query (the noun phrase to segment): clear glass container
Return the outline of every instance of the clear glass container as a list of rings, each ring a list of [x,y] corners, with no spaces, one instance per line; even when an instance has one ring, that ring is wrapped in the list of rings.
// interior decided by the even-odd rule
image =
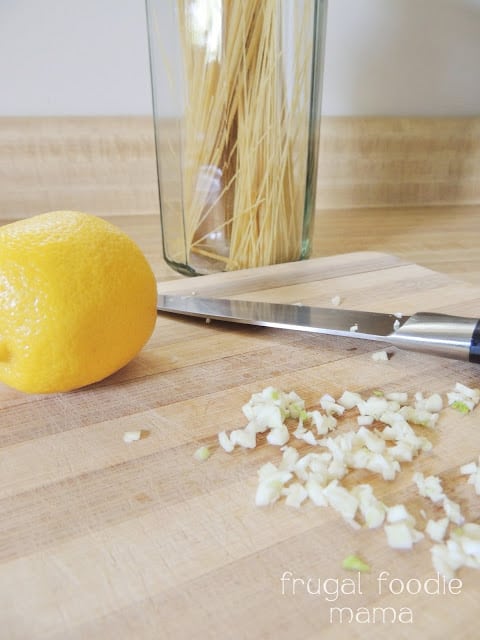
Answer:
[[[326,9],[326,0],[146,0],[161,220],[164,256],[169,265],[183,274],[195,275],[260,266],[308,258],[311,249],[315,208]]]

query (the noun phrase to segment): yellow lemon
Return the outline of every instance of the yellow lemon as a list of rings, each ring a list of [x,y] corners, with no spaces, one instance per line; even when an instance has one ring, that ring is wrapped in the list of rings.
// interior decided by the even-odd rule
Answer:
[[[120,229],[96,216],[70,211],[55,211],[22,220],[0,227],[0,380],[13,388],[32,393],[48,393],[72,390],[100,380],[121,368],[137,354],[152,334],[156,319],[156,280],[148,262],[138,246]]]

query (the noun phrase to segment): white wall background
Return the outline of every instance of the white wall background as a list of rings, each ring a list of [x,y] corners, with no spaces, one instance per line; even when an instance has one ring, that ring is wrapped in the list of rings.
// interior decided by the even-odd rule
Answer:
[[[323,113],[333,115],[480,115],[480,0],[330,0],[327,27]],[[151,110],[144,0],[0,0],[0,115],[87,115],[150,114]]]

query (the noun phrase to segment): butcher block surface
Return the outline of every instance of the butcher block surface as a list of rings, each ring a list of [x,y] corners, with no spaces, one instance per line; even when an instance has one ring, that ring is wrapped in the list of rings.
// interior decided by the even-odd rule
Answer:
[[[218,446],[217,434],[247,425],[241,409],[251,395],[271,385],[285,391],[295,390],[312,409],[326,392],[337,399],[345,388],[368,396],[376,390],[447,394],[457,382],[480,387],[480,366],[387,348],[391,359],[377,363],[371,356],[383,346],[373,342],[159,315],[154,335],[141,353],[126,368],[99,384],[70,393],[47,396],[25,394],[0,386],[0,612],[0,635],[3,640],[232,639],[403,638],[478,638],[479,570],[460,569],[453,593],[432,567],[427,537],[408,552],[389,548],[382,528],[353,530],[333,509],[306,502],[298,509],[286,506],[283,500],[269,507],[255,507],[258,468],[267,461],[278,463],[281,453],[260,435],[256,449],[227,453]],[[159,291],[329,306],[334,296],[341,297],[341,307],[403,314],[432,310],[479,317],[480,289],[387,254],[360,252],[253,270],[159,283]],[[415,429],[430,439],[434,448],[406,464],[393,482],[369,473],[356,474],[357,481],[368,482],[387,505],[405,503],[423,530],[426,517],[441,517],[441,510],[419,496],[412,479],[414,470],[441,476],[446,494],[459,503],[468,522],[480,521],[480,501],[458,468],[478,458],[480,451],[480,407],[467,416],[445,407],[435,430]],[[352,552],[366,561],[372,569],[362,575],[342,569],[342,560]],[[201,445],[209,445],[212,457],[201,463],[193,455]],[[141,440],[128,444],[123,441],[124,432],[141,430]],[[291,443],[305,453],[312,448],[292,438]],[[354,412],[341,423],[356,425]]]

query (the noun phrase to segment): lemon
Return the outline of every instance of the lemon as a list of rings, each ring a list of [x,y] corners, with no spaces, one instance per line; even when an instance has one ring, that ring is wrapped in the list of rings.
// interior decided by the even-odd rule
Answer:
[[[127,364],[141,349],[152,334],[156,319],[156,280],[148,262],[139,247],[119,228],[96,216],[72,211],[54,211],[22,220],[0,227],[0,381],[21,391],[35,393],[62,392],[82,387],[105,378]]]

